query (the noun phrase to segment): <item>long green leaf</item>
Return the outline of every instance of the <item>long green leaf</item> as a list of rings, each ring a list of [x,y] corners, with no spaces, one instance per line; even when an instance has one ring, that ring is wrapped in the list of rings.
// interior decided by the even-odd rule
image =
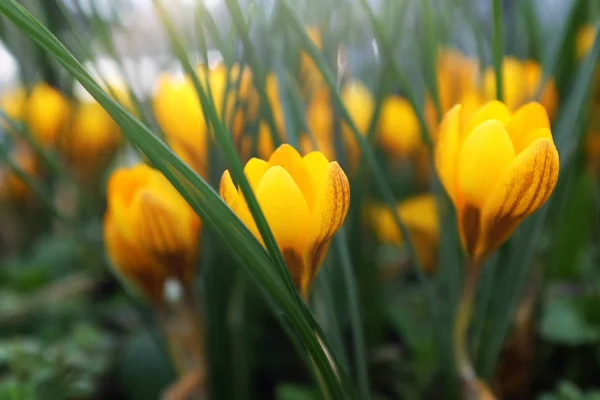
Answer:
[[[500,0],[493,0],[493,44],[494,50],[493,57],[496,85],[496,97],[499,101],[503,101],[503,67],[502,69],[504,50],[503,11],[503,2]]]
[[[297,302],[271,267],[271,261],[264,249],[244,224],[220,198],[210,186],[184,163],[158,138],[109,96],[91,77],[82,66],[55,37],[21,6],[14,0],[0,1],[0,11],[28,36],[59,61],[107,111],[122,128],[125,136],[139,147],[154,165],[158,167],[204,221],[228,247],[243,267],[247,269],[252,279],[264,289],[264,294],[269,304],[276,310],[280,309],[283,313],[277,313],[283,324],[287,321],[301,340],[315,366],[324,378],[325,388],[331,397],[338,399],[347,398],[348,394],[339,382],[340,370],[336,371],[332,366],[322,341],[315,333],[319,326],[303,304]]]

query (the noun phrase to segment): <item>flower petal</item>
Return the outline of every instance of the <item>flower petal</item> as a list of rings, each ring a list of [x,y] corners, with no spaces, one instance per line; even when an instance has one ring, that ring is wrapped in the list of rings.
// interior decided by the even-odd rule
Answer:
[[[540,137],[531,133],[544,128],[546,129],[550,139],[552,138],[550,131],[550,122],[546,110],[540,103],[530,102],[518,109],[513,115],[510,121],[506,127],[515,148],[515,152],[518,154],[526,148],[536,139]]]
[[[238,217],[250,230],[258,240],[262,242],[261,236],[245,201],[240,195],[231,178],[229,171],[225,170],[220,181],[219,192],[221,197]]]
[[[511,118],[511,114],[507,106],[502,102],[493,100],[487,103],[477,110],[468,122],[465,129],[463,131],[463,139],[470,134],[473,129],[482,123],[489,120],[496,120],[506,126]]]
[[[273,166],[267,170],[257,187],[256,192],[257,199],[278,244],[282,252],[287,249],[293,250],[299,254],[303,254],[306,248],[307,233],[310,219],[310,211],[301,190],[286,170],[280,166]]]
[[[263,176],[269,166],[267,162],[261,159],[255,158],[251,158],[246,164],[244,168],[244,173],[252,189],[255,190],[260,180]]]
[[[434,160],[436,169],[441,182],[449,196],[455,205],[457,204],[457,182],[456,178],[458,159],[460,148],[460,122],[461,106],[457,105],[447,112],[442,121],[440,126],[438,139],[435,147]]]
[[[104,215],[103,234],[104,242],[107,254],[113,266],[116,273],[126,282],[131,284],[134,289],[144,295],[148,296],[153,302],[160,303],[162,300],[162,289],[165,276],[165,272],[163,268],[145,252],[138,247],[136,242],[130,242],[123,236],[119,230],[113,215],[110,210]]]
[[[308,204],[311,209],[313,209],[316,196],[323,183],[327,176],[327,172],[330,163],[321,151],[313,151],[304,156],[301,161],[305,170],[309,176],[314,193],[313,202]]]
[[[466,202],[476,207],[481,208],[491,193],[499,178],[515,158],[515,152],[511,141],[502,123],[496,120],[490,120],[477,126],[467,137],[461,148],[458,166],[458,186]]]
[[[318,193],[312,213],[312,223],[310,236],[312,243],[312,255],[311,264],[314,269],[310,278],[314,277],[318,268],[322,263],[328,243],[333,236],[342,225],[344,221],[348,211],[350,200],[350,189],[348,180],[344,172],[336,161],[329,164],[323,179],[318,189]]]
[[[559,157],[552,140],[542,138],[537,140],[519,155],[504,173],[500,181],[485,204],[482,213],[482,231],[486,237],[484,248],[479,249],[479,253],[489,253],[498,247],[505,241],[524,218],[539,209],[547,200],[551,194],[557,182],[559,170]]]
[[[310,209],[314,203],[315,190],[310,177],[303,164],[301,156],[293,147],[288,144],[282,144],[271,156],[269,159],[269,166],[273,166],[277,165],[282,167],[289,173],[300,189],[305,198]]]

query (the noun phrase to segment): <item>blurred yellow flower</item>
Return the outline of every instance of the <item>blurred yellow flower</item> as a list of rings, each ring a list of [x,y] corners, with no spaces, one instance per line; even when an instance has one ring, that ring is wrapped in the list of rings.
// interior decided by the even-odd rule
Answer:
[[[334,119],[334,111],[331,103],[329,90],[325,87],[321,87],[313,91],[306,110],[306,121],[309,129],[314,136],[316,147],[312,143],[311,138],[307,135],[303,135],[300,139],[300,147],[304,154],[317,150],[322,152],[328,160],[335,160],[335,155],[333,139]]]
[[[65,126],[70,114],[70,104],[68,99],[60,92],[56,89],[45,83],[42,82],[35,85],[31,90],[27,99],[25,109],[25,118],[29,128],[40,143],[50,147],[54,146],[59,135]]]
[[[158,86],[153,99],[153,108],[157,121],[165,135],[168,143],[174,151],[200,175],[205,177],[207,173],[206,153],[207,149],[207,128],[200,101],[192,82],[188,77],[164,74],[159,78]]]
[[[274,119],[277,128],[281,133],[285,127],[285,123],[284,114],[279,95],[279,83],[275,74],[269,73],[266,78],[266,91],[270,107],[272,111]]]
[[[456,104],[460,102],[465,94],[478,91],[477,83],[477,79],[479,68],[478,59],[467,56],[452,48],[447,48],[439,51],[437,62],[437,71],[438,89],[441,106],[443,112],[447,111]]]
[[[439,98],[442,116],[456,104],[463,104],[463,116],[469,114],[469,110],[473,111],[483,104],[483,100],[477,78],[479,74],[479,67],[478,60],[463,54],[455,49],[449,48],[439,50],[437,61],[436,72]],[[425,117],[431,138],[435,143],[438,127],[438,115],[432,99],[429,95],[426,98],[424,110]]]
[[[80,178],[84,180],[93,179],[105,168],[120,145],[122,138],[119,127],[101,105],[94,100],[77,105],[73,113],[71,122],[66,132],[57,142],[57,148],[68,164],[72,166]]]
[[[33,179],[38,179],[41,175],[41,170],[38,159],[28,145],[22,142],[17,142],[14,147],[11,156],[14,163],[20,170]],[[5,181],[3,192],[9,202],[16,203],[31,200],[32,192],[29,186],[16,174],[12,171],[7,171],[3,177]]]
[[[248,134],[242,137],[240,152],[242,159],[245,160],[249,159],[253,153],[255,144],[257,156],[263,159],[268,159],[275,150],[273,139],[269,126],[265,121],[261,121],[260,123],[258,132],[256,138],[253,138],[252,135]],[[256,139],[256,144],[254,143]]]
[[[512,114],[504,103],[491,101],[479,109],[465,125],[461,126],[461,108],[459,104],[444,116],[435,150],[435,166],[443,186],[455,205],[460,236],[465,253],[478,263],[502,244],[512,233],[522,220],[542,206],[550,196],[556,184],[559,168],[559,157],[552,137],[548,115],[540,103],[528,103]]]
[[[244,123],[244,109],[240,104],[252,104],[252,108],[248,111],[255,117],[258,110],[258,95],[255,91],[252,85],[252,76],[249,69],[245,68],[240,79],[240,70],[239,65],[234,64],[229,71],[225,64],[220,64],[209,70],[201,64],[197,69],[201,83],[205,86],[207,77],[210,87],[212,96],[218,116],[223,120],[227,128],[230,130],[235,142],[238,141],[243,129]],[[239,89],[236,91],[236,84],[239,78]],[[236,97],[240,105],[236,110]],[[229,88],[227,88],[227,82],[229,76]]]
[[[183,198],[162,174],[146,165],[141,164],[129,169],[119,169],[112,174],[108,183],[107,196],[108,207],[104,219],[104,239],[107,253],[116,271],[130,283],[144,296],[158,306],[162,303],[165,279],[171,278],[179,280],[185,289],[191,287],[193,281],[198,252],[201,220]]]
[[[585,152],[589,171],[596,179],[600,178],[600,130],[592,130],[587,132],[585,139]]]
[[[300,57],[300,86],[304,92],[309,92],[316,87],[322,86],[323,82],[322,74],[313,60],[307,52],[302,51]],[[308,36],[313,43],[319,50],[323,50],[322,38],[319,29],[315,26],[311,26],[307,28],[306,32]]]
[[[596,35],[596,29],[594,25],[586,24],[578,31],[576,39],[576,55],[578,59],[584,58],[588,53],[592,47],[594,43]]]
[[[388,155],[398,158],[407,158],[414,154],[421,143],[419,122],[415,113],[412,107],[408,101],[398,96],[389,96],[383,102],[377,126],[377,139],[380,145]]]
[[[369,90],[360,82],[355,81],[349,83],[344,86],[340,94],[344,106],[347,110],[351,119],[358,130],[362,135],[367,136],[375,106],[375,102]],[[342,133],[347,152],[346,156],[351,170],[357,167],[357,160],[360,154],[359,146],[350,127],[345,122],[342,127]]]
[[[296,286],[304,298],[308,298],[311,285],[323,261],[332,237],[343,223],[349,207],[350,191],[347,178],[337,162],[329,162],[321,152],[313,152],[303,157],[291,146],[284,144],[277,149],[267,161],[255,158],[251,159],[245,166],[244,172],[254,192],[286,262]],[[243,196],[235,186],[227,169],[221,178],[220,193],[223,199],[261,242],[261,237]]]
[[[5,115],[14,121],[20,121],[23,119],[25,110],[26,100],[27,95],[25,90],[21,87],[18,87],[5,91],[0,98],[0,107]],[[5,122],[2,118],[2,126],[6,126]]]
[[[429,194],[425,194],[408,199],[397,204],[397,213],[409,232],[412,244],[424,272],[429,273],[435,272],[437,260],[437,250],[440,229],[439,218],[435,198]],[[402,235],[389,208],[383,204],[376,204],[368,207],[366,214],[369,222],[372,226],[376,235],[381,242],[385,244],[401,246],[402,242]]]
[[[530,60],[519,60],[513,57],[505,57],[502,64],[504,101],[510,110],[514,111],[526,103],[533,100],[542,81],[543,76],[543,72],[539,64]],[[546,109],[551,119],[555,116],[558,103],[557,94],[557,90],[553,79],[549,79],[543,88],[541,93],[540,102]],[[490,67],[486,69],[483,78],[483,87],[487,99],[491,100],[496,98],[496,81],[494,67]]]

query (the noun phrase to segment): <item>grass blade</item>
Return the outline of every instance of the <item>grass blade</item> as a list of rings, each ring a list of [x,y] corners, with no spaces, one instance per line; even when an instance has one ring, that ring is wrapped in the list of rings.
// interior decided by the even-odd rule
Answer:
[[[264,291],[262,292],[284,326],[288,323],[301,340],[316,369],[323,378],[325,393],[336,399],[344,399],[348,397],[347,389],[340,384],[341,371],[332,366],[322,340],[315,335],[318,325],[305,306],[297,301],[271,267],[272,263],[265,250],[248,229],[220,198],[216,192],[201,178],[175,155],[165,144],[108,95],[92,78],[82,66],[57,39],[20,5],[14,0],[0,1],[0,12],[14,23],[27,35],[53,56],[63,65],[106,110],[121,127],[126,137],[137,146],[166,177],[190,204],[207,225],[215,232],[253,279]],[[217,119],[213,109],[213,119]]]
[[[504,51],[503,12],[503,2],[500,0],[493,0],[493,59],[495,72],[496,88],[496,97],[499,101],[503,101],[503,75],[502,68]]]

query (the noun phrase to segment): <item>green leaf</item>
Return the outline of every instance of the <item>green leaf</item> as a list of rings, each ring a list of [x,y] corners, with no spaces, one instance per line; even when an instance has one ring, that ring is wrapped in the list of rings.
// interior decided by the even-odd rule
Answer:
[[[600,338],[600,326],[589,323],[585,318],[580,307],[573,299],[565,298],[551,299],[545,306],[542,312],[540,328],[540,333],[545,340],[565,345],[574,346],[596,343]]]
[[[14,0],[0,2],[0,11],[26,34],[57,59],[105,109],[123,130],[124,136],[138,147],[159,170],[163,173],[203,220],[207,227],[211,228],[247,271],[254,281],[259,284],[270,305],[274,308],[284,327],[289,325],[288,334],[297,336],[305,348],[312,365],[318,373],[326,395],[339,399],[347,398],[347,389],[344,385],[344,374],[327,353],[326,346],[318,325],[309,311],[296,293],[292,293],[280,277],[273,270],[271,260],[261,245],[247,228],[209,185],[176,156],[166,145],[115,101],[96,83],[82,66],[55,37],[21,6]],[[208,108],[210,119],[214,126],[223,130],[213,106]],[[249,201],[254,198],[251,190],[247,182],[239,181]],[[262,234],[270,233],[265,221]],[[243,172],[238,169],[236,173],[243,177]],[[270,250],[274,253],[280,251],[276,248]],[[196,76],[195,86],[200,86]],[[207,99],[203,98],[203,103],[207,103]],[[259,209],[257,203],[254,210]],[[222,137],[227,132],[221,132]]]
[[[280,400],[312,400],[319,397],[313,388],[292,384],[280,384],[276,390],[275,399]]]

